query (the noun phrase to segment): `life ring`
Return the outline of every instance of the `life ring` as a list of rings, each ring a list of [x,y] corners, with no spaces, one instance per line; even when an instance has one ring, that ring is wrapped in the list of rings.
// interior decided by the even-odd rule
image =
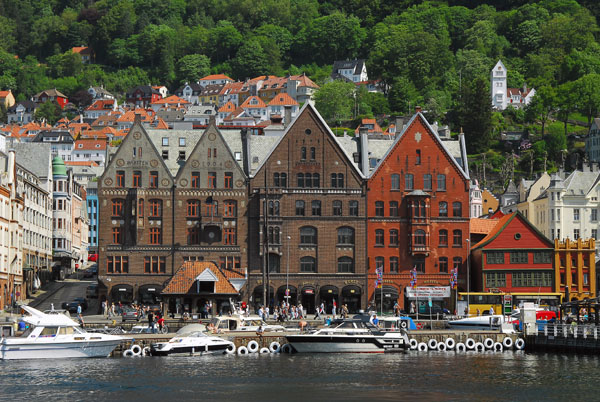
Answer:
[[[502,352],[503,350],[503,344],[499,342],[495,342],[493,346],[493,350],[496,351]]]
[[[281,349],[281,353],[286,353],[290,354],[293,352],[293,348],[290,343],[285,343],[287,344],[282,345],[280,351]]]
[[[254,353],[258,352],[259,348],[259,345],[257,341],[256,341],[253,340],[248,343],[247,348],[249,353]]]
[[[400,323],[400,327],[404,329],[407,329],[408,327],[408,321],[404,320],[401,320]]]
[[[505,337],[502,343],[505,348],[508,349],[512,348],[514,343],[511,337]]]
[[[494,340],[490,338],[486,338],[483,343],[486,349],[493,349],[494,345]]]
[[[260,348],[259,353],[260,354],[267,354],[271,353],[270,349],[266,347],[262,347],[264,348]]]
[[[410,345],[410,349],[413,350],[417,350],[418,344],[419,344],[417,340],[413,338],[414,339],[410,339],[409,343]]]
[[[464,343],[460,342],[456,344],[456,352],[466,352],[467,349]]]
[[[456,346],[456,342],[455,341],[453,338],[447,338],[445,341],[446,348],[449,350],[452,350]]]
[[[517,350],[523,350],[525,347],[525,342],[522,338],[518,338],[515,342],[514,345]]]
[[[233,343],[229,345],[225,351],[226,354],[234,354],[236,351],[236,347]]]
[[[239,346],[241,347],[237,348],[237,354],[240,355],[247,355],[249,352],[247,348],[248,347],[243,346]]]
[[[443,342],[439,342],[437,345],[437,350],[440,351],[446,351],[447,349],[446,344]]]
[[[142,355],[145,356],[149,356],[151,355],[151,351],[150,347],[147,346],[142,349]]]
[[[428,345],[426,343],[422,342],[418,344],[418,351],[422,351],[421,352],[427,351],[428,347]]]
[[[124,357],[133,357],[134,355],[132,350],[130,349],[128,349],[124,351],[122,355]]]
[[[416,326],[417,330],[421,330],[423,328],[423,324],[421,323],[417,323]]]
[[[132,352],[134,356],[140,356],[142,352],[142,349],[140,345],[134,344],[130,349]]]
[[[468,350],[472,350],[475,349],[476,342],[471,338],[469,338],[465,341],[465,345]]]
[[[275,341],[273,342],[271,342],[270,346],[269,344],[269,349],[271,353],[278,353],[281,351],[281,347],[279,343],[280,342]]]
[[[429,342],[428,340],[427,344],[430,350],[434,350],[437,349],[437,344],[438,344],[437,340],[432,338],[433,339],[429,339]]]
[[[485,350],[485,346],[482,342],[479,342],[475,343],[475,351],[479,351],[483,352]]]

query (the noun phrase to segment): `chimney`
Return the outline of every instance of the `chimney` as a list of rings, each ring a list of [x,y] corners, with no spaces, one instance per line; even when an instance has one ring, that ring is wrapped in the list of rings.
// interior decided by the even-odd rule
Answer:
[[[395,135],[397,137],[400,135],[403,130],[403,119],[401,116],[397,116],[395,119],[396,130]]]
[[[415,108],[415,113],[421,113],[422,109],[420,108],[422,107],[417,105]]]
[[[242,148],[243,156],[243,168],[246,176],[249,176],[250,168],[251,157],[250,146],[250,140],[247,128],[242,128],[241,131]]]
[[[292,118],[292,106],[290,105],[285,105],[284,108],[285,112],[284,117],[284,123],[285,127],[288,127],[290,125]]]
[[[368,139],[368,127],[360,127],[359,130],[360,152],[360,169],[365,176],[367,176],[369,172],[369,162]]]
[[[134,124],[141,124],[141,114],[139,113],[135,113],[134,116]]]

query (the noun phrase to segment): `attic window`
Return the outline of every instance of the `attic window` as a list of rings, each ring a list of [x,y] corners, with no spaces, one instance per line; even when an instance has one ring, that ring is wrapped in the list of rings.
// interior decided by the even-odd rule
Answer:
[[[185,160],[185,151],[179,151],[179,160]]]
[[[162,156],[163,160],[168,160],[168,150],[163,150],[162,152]]]
[[[81,144],[82,143],[78,144],[78,148],[82,148],[84,146]]]
[[[241,161],[242,157],[241,156],[241,152],[235,152],[234,157],[235,155],[235,160],[237,161]]]
[[[96,148],[100,148],[100,144],[96,144],[95,146]]]

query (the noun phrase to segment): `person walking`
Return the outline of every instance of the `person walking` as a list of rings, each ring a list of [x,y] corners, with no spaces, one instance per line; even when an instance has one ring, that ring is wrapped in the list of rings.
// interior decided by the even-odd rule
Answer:
[[[303,319],[304,317],[303,307],[301,303],[298,303],[297,308],[297,318],[299,319]]]
[[[102,303],[102,309],[104,318],[107,318],[108,316],[108,304],[106,300],[103,300]]]
[[[335,299],[333,299],[333,303],[332,312],[333,319],[337,318],[336,317],[336,314],[337,304]]]
[[[149,311],[148,316],[147,314],[148,320],[148,325],[151,330],[151,331],[154,335],[155,331],[154,324],[154,315],[152,311]]]

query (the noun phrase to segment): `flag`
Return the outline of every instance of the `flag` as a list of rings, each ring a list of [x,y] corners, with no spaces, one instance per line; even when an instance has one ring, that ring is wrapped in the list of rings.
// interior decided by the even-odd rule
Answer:
[[[413,289],[414,288],[417,286],[417,275],[416,266],[414,266],[412,270],[410,272],[411,278],[410,285]]]

